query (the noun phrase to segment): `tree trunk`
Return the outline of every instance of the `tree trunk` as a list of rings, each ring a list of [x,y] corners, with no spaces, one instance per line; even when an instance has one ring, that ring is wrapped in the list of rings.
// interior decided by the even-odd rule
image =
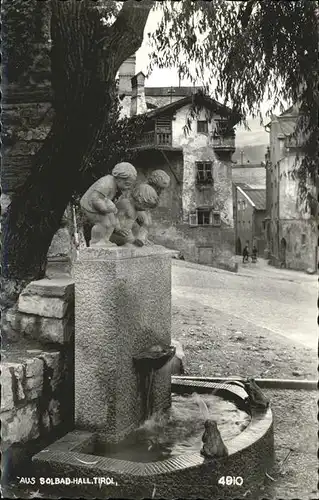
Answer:
[[[2,271],[5,278],[24,280],[37,279],[43,275],[47,252],[53,236],[59,226],[62,215],[75,189],[80,186],[81,178],[91,169],[91,159],[98,140],[106,133],[105,126],[110,108],[116,74],[123,61],[138,49],[142,42],[144,28],[152,3],[144,0],[142,4],[130,0],[125,3],[114,24],[108,27],[103,26],[100,14],[91,0],[69,0],[65,2],[58,0],[52,0],[52,14],[51,29],[53,45],[51,53],[52,85],[54,93],[54,106],[56,114],[52,128],[41,149],[36,156],[31,174],[24,185],[13,198],[2,226],[3,230]]]

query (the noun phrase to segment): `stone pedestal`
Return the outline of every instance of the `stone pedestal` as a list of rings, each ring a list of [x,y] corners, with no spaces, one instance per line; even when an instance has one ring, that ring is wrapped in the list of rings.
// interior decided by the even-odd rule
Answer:
[[[157,344],[170,345],[171,335],[171,252],[158,245],[139,248],[135,247],[87,248],[80,250],[78,260],[74,265],[75,288],[75,410],[76,428],[97,432],[101,441],[118,442],[126,436],[142,422],[142,402],[138,387],[138,377],[133,364],[133,356]],[[155,372],[154,383],[154,408],[159,409],[166,409],[170,404],[171,380],[170,371],[164,368]]]

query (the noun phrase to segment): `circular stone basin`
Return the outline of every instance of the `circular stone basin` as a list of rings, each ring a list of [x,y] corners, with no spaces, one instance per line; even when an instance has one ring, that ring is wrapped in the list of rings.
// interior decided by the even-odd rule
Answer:
[[[39,475],[51,477],[102,477],[111,478],[115,485],[88,484],[74,487],[76,495],[98,498],[162,498],[211,499],[248,498],[247,492],[250,491],[250,499],[258,498],[260,488],[264,483],[264,476],[274,464],[273,418],[271,408],[257,408],[250,404],[248,395],[242,383],[231,381],[224,383],[201,380],[184,380],[180,377],[172,377],[173,407],[170,415],[175,417],[163,422],[159,416],[149,420],[128,440],[115,448],[98,445],[97,436],[94,432],[74,430],[32,458]],[[221,435],[228,450],[228,455],[216,458],[206,458],[200,453],[202,436],[207,413],[211,419],[216,420]],[[64,486],[68,490],[61,497],[70,496],[70,486]],[[200,397],[192,396],[195,391]],[[184,409],[187,400],[187,411]]]
[[[136,462],[160,461],[187,453],[199,452],[202,446],[202,438],[204,431],[204,424],[207,419],[215,420],[223,440],[227,447],[227,442],[237,436],[249,425],[251,418],[248,413],[238,408],[235,403],[214,394],[205,394],[199,395],[195,393],[188,395],[181,395],[172,393],[172,405],[169,411],[156,414],[149,419],[126,440],[114,446],[98,444],[94,451],[96,455]]]

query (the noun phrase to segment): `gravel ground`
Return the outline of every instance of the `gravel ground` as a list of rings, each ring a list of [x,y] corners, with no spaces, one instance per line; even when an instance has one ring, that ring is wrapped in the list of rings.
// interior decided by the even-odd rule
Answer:
[[[186,358],[186,373],[193,376],[233,376],[246,377],[250,376],[269,378],[307,379],[317,379],[317,357],[313,350],[301,345],[297,346],[287,338],[260,327],[256,327],[253,323],[239,319],[213,308],[204,306],[193,308],[179,299],[173,302],[172,319],[172,337],[181,342]]]
[[[258,499],[252,500],[261,500],[266,498],[272,500],[311,500],[318,499],[318,462],[317,453],[318,449],[317,404],[317,396],[316,391],[282,390],[277,391],[271,390],[264,390],[265,395],[269,398],[274,416],[274,428],[276,460],[274,468],[269,474],[270,478],[265,478],[265,488]]]

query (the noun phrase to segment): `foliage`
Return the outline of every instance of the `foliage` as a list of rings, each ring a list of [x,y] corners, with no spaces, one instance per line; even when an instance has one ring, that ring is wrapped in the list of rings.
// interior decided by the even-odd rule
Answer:
[[[133,161],[136,155],[136,151],[132,147],[141,136],[146,119],[145,115],[139,115],[121,118],[121,103],[117,96],[118,94],[116,84],[114,88],[109,90],[112,96],[112,102],[110,112],[108,113],[106,126],[107,134],[97,142],[97,146],[91,159],[90,168],[83,176],[74,193],[73,201],[77,200],[90,185],[102,176],[109,174],[116,163],[123,161]]]
[[[261,116],[260,105],[266,98],[273,102],[269,114],[279,106],[282,110],[286,103],[298,105],[300,115],[296,133],[302,133],[304,158],[298,170],[301,193],[306,194],[309,177],[314,184],[317,178],[318,164],[318,28],[318,11],[317,2],[306,0],[286,1],[262,0],[235,1],[221,0],[214,2],[184,0],[180,5],[175,2],[163,2],[159,7],[163,13],[162,19],[155,33],[149,35],[152,41],[153,47],[151,68],[155,64],[161,67],[177,66],[180,75],[188,77],[194,81],[202,78],[206,84],[214,85],[214,95],[217,100],[222,99],[244,117],[248,115]]]
[[[32,63],[34,56],[37,33],[37,18],[36,14],[37,0],[3,0],[1,9],[2,25],[2,46],[3,70],[5,78],[10,81],[16,81],[25,73]]]
[[[112,106],[111,111],[108,117],[108,133],[103,140],[99,140],[97,148],[93,157],[94,164],[94,175],[97,179],[102,174],[109,173],[116,163],[129,159],[132,160],[135,154],[131,148],[141,136],[143,132],[143,126],[146,120],[145,116],[141,115],[137,115],[129,118],[129,117],[120,118],[121,105],[117,97],[117,93],[115,90],[112,102]]]

